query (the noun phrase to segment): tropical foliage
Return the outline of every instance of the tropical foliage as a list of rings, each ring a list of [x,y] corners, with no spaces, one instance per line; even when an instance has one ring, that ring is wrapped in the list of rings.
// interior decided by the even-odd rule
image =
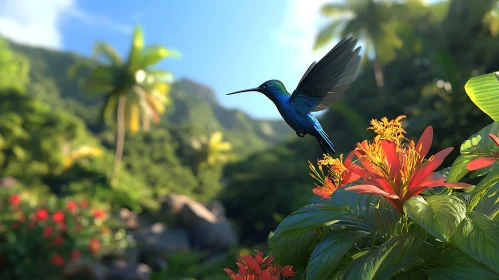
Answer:
[[[287,216],[269,236],[268,243],[276,263],[292,265],[304,279],[394,279],[421,278],[440,279],[469,278],[492,279],[499,277],[499,259],[495,250],[499,244],[499,222],[496,218],[499,211],[497,206],[499,175],[497,165],[499,161],[499,122],[494,122],[466,140],[461,147],[461,154],[449,170],[435,171],[451,151],[452,147],[443,150],[432,156],[425,158],[432,144],[433,130],[431,125],[425,130],[417,143],[407,138],[401,122],[405,115],[392,120],[372,120],[370,129],[376,134],[372,142],[361,141],[344,160],[342,154],[338,159],[327,155],[317,163],[317,168],[310,162],[311,176],[319,182],[312,192],[321,198]],[[477,84],[481,93],[488,92],[490,103],[499,97],[494,90],[496,84],[483,84]],[[471,79],[466,88],[471,100],[478,90],[473,82],[486,76]],[[459,182],[469,171],[473,171],[471,178],[481,178],[476,185]],[[493,111],[484,111],[490,114],[496,113],[494,107],[483,100],[478,103]]]
[[[140,129],[142,120],[142,128],[147,132],[150,127],[150,121],[159,122],[161,114],[165,113],[165,106],[168,100],[167,94],[169,89],[168,79],[173,77],[168,71],[148,69],[164,58],[179,55],[176,51],[169,50],[162,46],[154,45],[144,47],[143,30],[138,26],[134,30],[131,49],[125,63],[113,47],[105,43],[97,43],[94,47],[94,57],[97,62],[92,65],[89,76],[81,80],[84,91],[88,94],[102,94],[106,96],[102,111],[102,117],[108,124],[112,120],[116,109],[115,119],[117,124],[116,150],[111,179],[117,178],[118,170],[122,158],[125,138],[125,127],[134,133]],[[76,71],[80,65],[76,64],[70,71],[70,76],[74,76]]]

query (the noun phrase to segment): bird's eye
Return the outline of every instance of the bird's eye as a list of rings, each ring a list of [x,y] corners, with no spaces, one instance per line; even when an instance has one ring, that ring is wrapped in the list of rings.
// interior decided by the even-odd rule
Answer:
[[[262,86],[265,88],[269,87],[271,85],[268,83],[266,83]]]

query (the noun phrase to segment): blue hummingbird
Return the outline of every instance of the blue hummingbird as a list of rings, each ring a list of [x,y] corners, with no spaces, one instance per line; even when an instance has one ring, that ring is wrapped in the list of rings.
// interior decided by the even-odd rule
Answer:
[[[281,81],[275,79],[266,81],[258,87],[229,93],[227,95],[245,92],[255,91],[263,94],[273,101],[281,115],[286,122],[296,133],[299,137],[303,137],[307,134],[315,137],[324,153],[327,154],[328,150],[334,153],[336,152],[333,144],[329,137],[324,131],[320,123],[311,113],[321,111],[327,108],[333,103],[339,99],[344,92],[350,85],[356,77],[360,66],[361,56],[359,55],[360,47],[354,48],[357,43],[357,38],[343,39],[328,52],[318,63],[313,62],[306,71],[292,94],[287,91],[284,85]]]

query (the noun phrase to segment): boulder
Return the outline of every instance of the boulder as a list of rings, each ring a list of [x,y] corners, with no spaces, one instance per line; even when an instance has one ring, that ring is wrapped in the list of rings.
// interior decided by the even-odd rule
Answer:
[[[151,268],[144,264],[132,264],[127,262],[123,260],[115,260],[108,269],[108,273],[107,280],[148,280],[152,272]]]

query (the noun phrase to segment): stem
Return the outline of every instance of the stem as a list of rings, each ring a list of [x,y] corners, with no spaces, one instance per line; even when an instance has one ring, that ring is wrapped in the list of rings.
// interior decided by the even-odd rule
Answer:
[[[122,160],[124,147],[125,135],[125,126],[124,122],[125,114],[126,96],[122,94],[119,98],[117,112],[117,125],[116,144],[116,148],[111,177],[111,179],[117,178],[119,172],[119,168]]]

